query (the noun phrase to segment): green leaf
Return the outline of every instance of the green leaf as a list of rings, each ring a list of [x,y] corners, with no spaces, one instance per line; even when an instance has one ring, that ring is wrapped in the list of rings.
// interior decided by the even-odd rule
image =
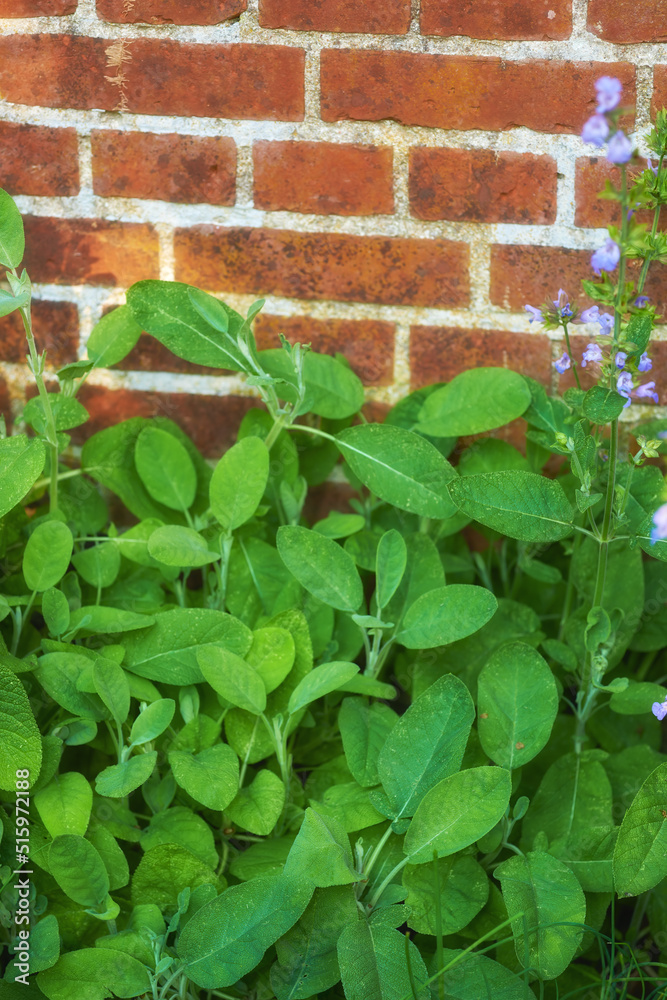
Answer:
[[[88,411],[76,398],[66,396],[61,393],[47,393],[57,432],[72,429],[82,425],[89,419]],[[28,401],[23,411],[23,419],[39,433],[44,436],[48,433],[49,426],[41,397],[37,396]]]
[[[392,598],[402,579],[407,565],[407,547],[402,535],[393,528],[382,535],[378,544],[376,556],[376,600],[379,608],[384,608]]]
[[[184,511],[191,507],[195,498],[197,487],[197,474],[193,463],[185,447],[172,435],[154,426],[150,426],[143,429],[137,439],[135,449],[135,459],[137,471],[146,489],[152,498],[173,510]]]
[[[146,852],[159,845],[173,843],[185,848],[211,868],[216,869],[219,860],[211,827],[201,816],[184,806],[176,806],[152,816],[149,825],[142,831],[140,845]]]
[[[150,280],[137,282],[127,291],[126,299],[137,323],[178,357],[196,364],[236,371],[247,371],[247,365],[236,344],[236,335],[244,323],[243,317],[221,302],[220,306],[228,313],[229,325],[228,335],[212,327],[201,315],[190,298],[191,286],[178,282]]]
[[[93,665],[93,679],[96,692],[116,720],[122,725],[126,720],[129,713],[130,703],[130,689],[127,677],[123,669],[116,663],[108,658],[100,657]]]
[[[362,515],[356,514],[344,514],[333,510],[327,517],[319,521],[313,525],[313,529],[329,538],[335,539],[346,538],[365,528],[365,519]]]
[[[667,763],[663,763],[648,775],[623,818],[613,857],[614,884],[618,895],[638,895],[656,887],[667,875]]]
[[[522,766],[534,757],[546,746],[558,711],[559,697],[555,680],[546,662],[534,648],[526,643],[517,642],[505,645],[494,652],[480,673],[478,685],[479,737],[485,753],[498,765],[511,770]]]
[[[57,836],[50,845],[48,859],[50,873],[67,896],[81,906],[94,907],[103,902],[109,891],[109,878],[101,857],[93,845],[80,836],[72,834]]]
[[[308,807],[305,812],[303,822],[285,863],[284,874],[287,878],[297,879],[321,888],[355,882],[360,878],[354,867],[348,836],[340,822],[334,818],[322,814]]]
[[[409,908],[408,925],[418,933],[433,935],[437,934],[436,913],[436,892],[440,897],[442,931],[444,935],[457,933],[467,926],[486,904],[489,894],[490,883],[485,871],[475,859],[468,855],[456,855],[438,859],[435,864],[407,865],[402,874],[403,885],[408,891],[405,902]]]
[[[271,986],[278,1000],[305,1000],[327,990],[339,981],[340,975],[336,946],[341,933],[348,924],[356,926],[358,912],[354,895],[350,886],[333,886],[322,889],[316,889],[312,899],[298,923],[276,942],[277,962],[272,966],[270,976]]]
[[[263,440],[259,437],[251,436],[242,439],[228,449],[216,465],[210,484],[210,496],[211,510],[218,523],[228,532],[234,531],[254,515],[263,497],[269,479],[269,453]]]
[[[509,969],[485,955],[448,949],[443,949],[443,967],[451,966],[442,977],[447,1000],[534,1000],[535,995],[528,984]]]
[[[132,311],[128,305],[121,305],[102,317],[94,327],[88,339],[86,346],[88,357],[95,362],[96,367],[112,367],[125,358],[135,346],[142,332],[141,328],[134,318]]]
[[[211,295],[197,288],[188,287],[188,296],[197,313],[212,327],[219,332],[225,334],[229,332],[229,314],[223,303]]]
[[[277,549],[286,567],[309,593],[338,610],[353,612],[359,608],[363,599],[362,583],[353,560],[344,549],[334,541],[315,532],[299,526],[280,526],[277,535]]]
[[[43,522],[37,526],[30,536],[24,552],[23,572],[26,583],[31,591],[42,592],[56,585],[66,573],[71,559],[73,547],[73,536],[68,526],[56,520]]]
[[[394,725],[379,753],[377,760],[378,773],[393,814],[396,818],[412,816],[425,795],[439,782],[459,770],[474,717],[474,708],[471,696],[462,681],[450,673],[440,678],[418,697]]]
[[[115,582],[120,570],[121,561],[119,548],[113,544],[103,543],[82,550],[74,554],[72,561],[79,575],[92,586],[102,588],[109,587]]]
[[[52,967],[57,962],[60,955],[60,935],[57,917],[50,913],[30,928],[30,974],[34,976],[38,973]]]
[[[231,704],[257,715],[265,711],[267,693],[262,679],[255,669],[238,656],[228,650],[214,647],[207,647],[198,651],[197,658],[202,674],[215,691]]]
[[[380,921],[358,920],[356,924],[350,924],[343,931],[338,941],[338,958],[346,1000],[402,1000],[406,997],[413,997],[417,1000],[426,1000],[430,995],[427,984],[428,974],[424,962],[417,948],[411,940],[407,944],[416,993],[412,989],[406,954],[406,939],[399,931]]]
[[[583,413],[594,424],[604,425],[616,419],[622,413],[626,400],[619,393],[612,389],[597,385],[587,391],[583,401]]]
[[[82,606],[71,614],[70,625],[72,630],[81,630],[84,635],[97,633],[106,634],[118,634],[126,632],[144,630],[150,628],[157,620],[151,616],[122,610],[115,607],[109,607],[98,605]]]
[[[61,774],[56,774],[47,785],[34,795],[34,803],[42,823],[52,838],[67,834],[73,834],[83,837],[88,827],[92,809],[93,797],[92,788],[84,776],[79,772],[72,771]]]
[[[449,485],[450,495],[462,511],[475,520],[509,537],[525,541],[544,542],[559,540],[570,534],[572,530],[573,511],[560,484],[535,473],[518,471],[507,471],[458,478]]]
[[[229,805],[237,794],[239,781],[239,759],[230,746],[221,743],[195,754],[179,751],[173,751],[167,755],[177,784],[182,788],[196,801],[210,809],[223,810]]]
[[[452,584],[428,592],[420,596],[407,610],[403,622],[403,628],[395,638],[408,649],[421,649],[444,645],[460,640],[482,628],[494,615],[498,606],[496,598],[487,588],[465,584]]]
[[[365,424],[344,429],[336,437],[336,443],[354,474],[374,494],[402,510],[428,517],[444,519],[456,512],[448,494],[447,486],[456,476],[455,470],[432,444],[421,436],[403,428],[386,424]]]
[[[219,554],[210,550],[204,537],[193,529],[185,526],[167,525],[156,528],[150,535],[147,546],[148,553],[152,558],[165,565],[182,568],[191,568],[202,567],[211,563],[220,558]]]
[[[150,752],[133,756],[121,763],[107,767],[97,775],[95,789],[97,794],[111,798],[123,798],[145,783],[151,775],[157,761],[157,751]]]
[[[63,954],[53,968],[39,974],[37,983],[49,1000],[95,1000],[104,1000],[113,995],[122,998],[138,997],[151,989],[148,969],[136,959],[120,951],[109,949],[89,948]]]
[[[175,608],[159,614],[150,630],[123,636],[123,644],[126,650],[125,666],[132,672],[146,678],[169,684],[186,685],[201,683],[204,679],[197,662],[197,650],[209,645],[224,647],[243,657],[252,643],[252,633],[242,622],[232,616],[213,609],[193,608]]]
[[[226,808],[226,813],[236,826],[257,836],[268,836],[273,830],[281,815],[285,802],[285,786],[281,779],[269,769],[260,770],[250,785],[241,789],[233,800]]]
[[[380,783],[377,761],[383,746],[398,719],[397,714],[389,707],[381,703],[374,703],[370,705],[362,698],[344,698],[338,716],[338,723],[348,766],[353,776],[362,787],[372,787]]]
[[[331,785],[320,795],[320,800],[310,799],[310,805],[322,815],[338,819],[346,832],[351,833],[382,823],[384,816],[371,803],[369,791],[363,788],[354,781],[349,781]]]
[[[278,688],[288,675],[294,665],[296,653],[294,639],[287,629],[271,627],[266,627],[254,630],[252,645],[245,657],[246,662],[251,665],[263,680],[267,694]]]
[[[625,690],[612,694],[609,705],[612,711],[622,715],[638,715],[651,712],[651,707],[654,702],[664,702],[667,698],[667,690],[665,686],[649,682],[631,682]]]
[[[302,678],[290,696],[288,706],[288,713],[294,714],[315,700],[338,689],[347,682],[359,672],[359,668],[356,664],[343,661],[336,661],[322,664]]]
[[[48,588],[42,595],[41,611],[50,634],[59,637],[68,629],[70,621],[70,610],[68,601],[64,593],[56,588]]]
[[[0,265],[9,268],[18,268],[23,258],[25,247],[25,240],[23,222],[21,215],[12,197],[4,190],[0,188]]]
[[[76,717],[97,721],[106,718],[106,711],[98,697],[82,692],[77,686],[84,672],[90,668],[90,661],[85,657],[77,653],[63,652],[53,652],[40,657],[34,676],[47,694]]]
[[[586,918],[586,899],[578,881],[566,865],[547,853],[537,851],[521,857],[515,856],[504,862],[495,869],[495,875],[501,881],[503,897],[509,916],[513,918],[512,927],[517,957],[522,966],[534,969],[542,979],[554,979],[561,975],[573,959],[583,935],[583,924]]]
[[[26,306],[30,300],[28,293],[24,292],[16,295],[0,290],[0,318],[7,316],[18,309]]]
[[[101,857],[109,877],[110,887],[110,892],[127,885],[130,880],[129,866],[125,855],[114,836],[104,826],[99,826],[88,834],[87,838],[93,845]]]
[[[522,376],[505,368],[483,367],[466,371],[458,375],[449,383],[430,394],[424,402],[420,415],[418,429],[423,433],[438,437],[455,437],[480,433],[500,427],[522,415],[531,402],[531,394]]]
[[[453,854],[478,840],[491,830],[504,814],[509,803],[511,791],[511,777],[508,771],[498,767],[483,766],[455,773],[443,779],[428,792],[418,806],[405,837],[404,850],[413,864],[421,864],[432,860],[434,849],[441,858]]]
[[[188,921],[179,938],[178,954],[185,964],[184,972],[191,981],[203,988],[222,988],[236,984],[238,980],[256,967],[269,947],[292,927],[301,916],[312,895],[313,886],[304,882],[292,880],[282,874],[269,874],[229,888],[214,900],[203,907]]]
[[[175,710],[175,701],[169,698],[156,700],[146,707],[136,718],[131,729],[129,742],[134,745],[140,745],[152,741],[162,734],[171,723]]]
[[[0,518],[4,516],[23,499],[40,475],[44,467],[46,453],[44,443],[38,439],[29,440],[26,435],[21,434],[0,440]]]
[[[149,903],[156,905],[163,911],[173,911],[176,907],[179,893],[186,888],[194,889],[204,885],[217,887],[217,878],[214,871],[199,858],[186,848],[173,843],[169,843],[156,846],[148,850],[140,862],[132,877],[131,896],[134,906]]]
[[[0,790],[16,792],[16,770],[28,770],[30,786],[37,780],[42,762],[42,744],[38,727],[35,721],[24,686],[11,669],[0,662],[0,689],[2,693],[0,704]]]
[[[310,412],[329,419],[340,420],[355,415],[361,408],[364,401],[363,385],[357,375],[348,367],[329,355],[309,351],[305,356],[303,364],[303,377],[307,393],[298,413]],[[277,384],[276,389],[279,398],[292,402],[296,401],[297,374],[292,361],[285,350],[279,348],[261,351],[258,355],[260,363],[267,373],[275,378],[284,380],[284,384]]]
[[[629,321],[623,335],[624,342],[630,342],[634,344],[636,349],[633,353],[640,354],[647,350],[653,327],[653,317],[647,313],[640,313],[632,316]]]

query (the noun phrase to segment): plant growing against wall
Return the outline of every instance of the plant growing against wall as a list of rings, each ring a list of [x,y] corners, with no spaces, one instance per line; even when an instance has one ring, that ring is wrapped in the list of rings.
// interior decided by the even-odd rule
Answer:
[[[499,368],[479,368],[413,393],[394,407],[383,424],[365,422],[361,383],[342,360],[287,343],[259,352],[251,329],[260,301],[244,317],[203,291],[180,283],[140,281],[91,334],[87,358],[60,369],[54,392],[32,334],[21,217],[8,194],[0,193],[0,264],[7,269],[0,311],[22,313],[37,394],[23,411],[28,431],[0,439],[0,686],[0,923],[4,968],[0,997],[101,1000],[108,997],[395,1000],[560,997],[660,996],[667,951],[667,773],[659,722],[667,713],[664,664],[667,533],[663,475],[657,465],[667,421],[649,421],[623,436],[619,419],[634,400],[652,396],[650,340],[656,313],[644,291],[650,265],[667,257],[658,217],[667,197],[667,116],[662,111],[648,141],[658,162],[628,181],[634,149],[619,127],[621,87],[606,77],[598,85],[599,109],[583,133],[621,166],[621,187],[605,193],[619,202],[621,223],[591,260],[598,279],[583,284],[594,305],[579,313],[562,289],[541,308],[527,306],[533,320],[563,331],[565,349],[556,368],[574,371],[576,384],[559,399],[530,378]],[[68,435],[88,418],[78,395],[90,372],[125,358],[143,329],[187,361],[243,373],[265,404],[244,416],[236,442],[211,469],[185,434],[167,418],[127,420],[89,437],[76,464]],[[307,516],[308,489],[325,481],[340,460],[354,499],[313,524]],[[527,422],[526,455],[489,433],[521,417]],[[579,364],[570,337],[573,323],[595,329]],[[650,231],[631,215],[637,205],[654,212]],[[585,391],[580,376],[593,368],[597,383]]]

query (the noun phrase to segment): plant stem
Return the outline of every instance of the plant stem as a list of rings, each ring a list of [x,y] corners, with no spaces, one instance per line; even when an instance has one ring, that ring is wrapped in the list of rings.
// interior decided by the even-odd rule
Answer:
[[[567,350],[568,355],[571,360],[573,372],[576,380],[577,388],[581,389],[581,386],[577,370],[578,364],[574,358],[570,343],[567,323],[563,320],[563,326]]]
[[[391,825],[389,825],[376,846],[373,850],[364,869],[363,873],[365,878],[369,878],[371,870],[372,870],[378,857],[389,838],[392,832]]]
[[[643,291],[652,257],[648,254],[643,263],[642,268],[638,282],[637,290],[640,295]],[[652,226],[651,234],[652,240],[656,236],[661,209],[661,205],[658,203],[655,208]],[[658,174],[656,178],[656,184],[658,181],[661,169],[662,169],[663,158],[661,155],[658,166]]]

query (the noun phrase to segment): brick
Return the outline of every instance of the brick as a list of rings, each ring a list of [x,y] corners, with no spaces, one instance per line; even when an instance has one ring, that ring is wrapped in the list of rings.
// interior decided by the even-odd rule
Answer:
[[[24,264],[34,282],[62,284],[85,284],[126,287],[138,280],[159,277],[158,249],[158,238],[152,226],[144,224],[109,222],[92,219],[60,219],[45,217],[28,217],[24,219],[26,233],[26,253]]]
[[[451,327],[412,326],[410,334],[410,365],[413,388],[449,380],[467,369],[485,366],[503,367],[517,370],[547,385],[551,384],[551,343],[545,334],[521,334],[497,330],[467,329]]]
[[[142,333],[132,351],[120,362],[112,367],[126,372],[133,371],[156,371],[201,375],[217,375],[230,374],[228,371],[191,363],[180,358],[175,355],[156,339],[148,334]]]
[[[37,196],[73,196],[79,192],[78,144],[75,128],[48,128],[4,122],[0,122],[0,186],[13,195],[21,194]]]
[[[133,23],[199,25],[209,25],[218,24],[237,16],[247,9],[247,0],[128,0],[98,0],[96,5],[98,16],[113,23]]]
[[[200,137],[171,134],[154,134],[135,132],[105,131],[92,131],[93,187],[94,193],[105,197],[130,197],[182,203],[205,203],[219,205],[233,205],[235,200],[236,166],[236,148],[233,140],[225,137]]]
[[[465,306],[469,301],[468,245],[437,239],[392,238],[320,233],[301,233],[285,230],[201,226],[196,228],[175,230],[176,279],[214,291],[288,296],[300,299],[324,299],[424,306]]]
[[[571,0],[552,0],[542,3],[537,0],[460,0],[454,3],[450,0],[421,0],[420,30],[423,35],[450,36],[458,35],[484,39],[521,40],[562,40],[570,37],[572,26]]]
[[[627,103],[634,104],[634,69],[629,63],[573,62],[540,59],[512,62],[493,57],[457,56],[373,50],[324,49],[321,56],[322,119],[326,121],[351,120],[374,121],[393,119],[402,124],[450,129],[480,129],[497,131],[522,126],[541,132],[578,133],[584,121],[595,109],[594,82],[601,74],[616,75],[624,84]]]
[[[88,410],[91,418],[86,424],[74,431],[72,436],[74,444],[80,444],[93,434],[122,420],[137,416],[150,417],[160,416],[172,419],[188,434],[206,457],[216,457],[233,444],[241,421],[248,409],[258,405],[258,400],[250,397],[201,395],[197,396],[184,393],[166,393],[113,389],[88,384],[82,388],[78,397]]]
[[[320,320],[305,316],[286,317],[264,314],[260,314],[256,320],[254,331],[258,346],[262,349],[279,346],[279,334],[283,333],[290,343],[310,343],[315,351],[334,355],[341,352],[348,360],[352,368],[365,384],[371,386],[390,385],[393,378],[395,326],[389,323],[371,320]]]
[[[549,247],[493,245],[491,249],[491,275],[490,298],[492,304],[508,310],[522,312],[526,303],[539,307],[548,298],[554,298],[561,287],[569,293],[570,301],[582,308],[593,303],[581,290],[581,279],[596,278],[590,266],[591,251],[584,251]],[[644,291],[656,306],[659,314],[667,313],[667,278],[663,273],[663,267],[652,265]],[[629,261],[627,268],[627,278],[637,280],[639,269],[638,261]],[[612,280],[618,275],[613,271]],[[604,241],[601,234],[600,245]]]
[[[258,141],[253,145],[254,173],[254,203],[257,208],[321,214],[352,215],[391,214],[394,210],[393,183],[393,148],[387,147],[311,142],[284,142]]]
[[[411,15],[411,0],[366,0],[362,4],[356,0],[259,0],[259,22],[265,28],[288,28],[296,30],[380,34],[404,34],[409,30]]]
[[[588,30],[599,37],[612,42],[621,43],[652,42],[664,42],[667,38],[667,0],[651,0],[645,4],[636,3],[632,0],[588,0]]]
[[[575,225],[592,228],[606,228],[609,224],[620,225],[620,203],[598,197],[600,192],[604,190],[606,180],[610,180],[616,188],[620,190],[621,178],[620,168],[609,163],[605,158],[598,156],[577,158],[575,173]],[[653,212],[643,211],[635,214],[635,221],[652,224]],[[630,171],[628,181],[632,183],[636,174],[641,171]]]
[[[42,16],[55,16],[68,15],[76,12],[78,0],[0,0],[0,18],[12,18]]]
[[[448,149],[413,147],[410,154],[409,190],[412,213],[420,219],[498,223],[552,224],[555,220],[557,204],[557,163],[551,156],[480,150]]]
[[[291,47],[247,44],[198,45],[163,39],[137,39],[118,41],[84,36],[48,34],[0,36],[0,91],[7,102],[61,108],[114,110],[122,106],[125,111],[145,114],[264,120],[298,121],[304,117],[304,50]]]
[[[667,65],[656,65],[654,69],[652,109],[652,115],[667,106]]]
[[[32,316],[33,328],[38,351],[46,350],[48,367],[60,367],[76,360],[79,340],[79,319],[77,306],[73,303],[32,300]],[[0,319],[0,362],[21,363],[25,361],[27,353],[27,347],[23,325],[19,313],[15,312]]]

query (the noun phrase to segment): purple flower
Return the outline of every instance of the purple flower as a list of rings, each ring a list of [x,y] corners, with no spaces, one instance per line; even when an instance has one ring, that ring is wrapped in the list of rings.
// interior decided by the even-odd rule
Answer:
[[[632,375],[628,372],[624,372],[617,378],[616,389],[620,395],[626,398],[626,403],[623,405],[626,407],[630,405],[631,401],[630,395],[632,391],[633,383]]]
[[[601,348],[596,343],[589,343],[582,356],[582,367],[586,367],[588,362],[600,363],[603,359]]]
[[[654,514],[652,519],[653,525],[651,532],[651,542],[654,543],[659,539],[663,539],[667,538],[667,502],[658,508]]]
[[[524,308],[530,315],[529,323],[532,323],[533,321],[540,322],[544,322],[544,319],[541,310],[532,306],[527,304]]]
[[[615,360],[615,364],[618,369],[624,369],[627,358],[627,353],[620,351],[616,353]]]
[[[604,113],[612,110],[616,108],[620,101],[622,90],[622,84],[617,78],[604,76],[596,81],[595,86],[597,93],[598,106],[596,110],[600,113]]]
[[[564,352],[560,359],[556,360],[553,364],[557,371],[561,374],[568,370],[571,366],[571,360],[567,352]]]
[[[603,271],[613,271],[617,266],[619,262],[621,253],[619,245],[611,238],[607,238],[604,246],[595,251],[591,258],[591,265],[598,276]]]
[[[604,116],[600,114],[595,114],[585,122],[582,130],[581,137],[584,142],[589,143],[597,147],[602,147],[607,140],[610,130],[609,124]]]
[[[644,398],[652,398],[656,404],[659,402],[659,397],[655,389],[655,381],[650,381],[638,387],[634,393],[635,398],[641,399]]]
[[[648,371],[652,369],[652,361],[645,351],[641,356],[638,365],[638,371],[643,372]]]
[[[662,721],[667,714],[667,699],[664,703],[659,703],[655,702],[652,706],[652,712],[658,720]]]
[[[601,335],[611,335],[614,327],[614,318],[612,314],[606,313],[602,313],[599,318],[598,321],[601,328]]]
[[[632,157],[634,148],[632,141],[621,131],[617,131],[609,142],[607,153],[607,159],[610,163],[617,164],[627,164]]]
[[[647,158],[647,168],[651,170],[655,176],[657,176],[659,171],[659,170],[658,166],[653,166],[651,158]]]
[[[641,308],[645,307],[649,300],[650,302],[650,297],[643,295],[638,295],[634,301],[634,306],[637,308]]]
[[[587,323],[598,322],[600,317],[599,308],[597,305],[593,305],[593,306],[583,311],[580,315],[580,322]]]

